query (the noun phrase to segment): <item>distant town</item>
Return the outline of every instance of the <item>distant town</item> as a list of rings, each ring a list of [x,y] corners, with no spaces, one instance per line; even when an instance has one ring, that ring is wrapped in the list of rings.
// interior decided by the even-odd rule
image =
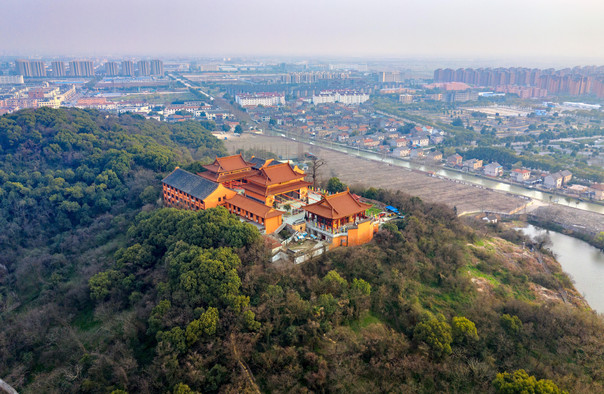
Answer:
[[[604,67],[591,66],[562,69],[510,68],[439,68],[435,70],[415,70],[382,63],[342,64],[319,62],[288,63],[238,59],[213,59],[197,61],[146,59],[5,59],[0,64],[0,115],[28,108],[68,106],[97,109],[117,114],[132,113],[165,122],[201,121],[221,139],[221,133],[269,133],[312,141],[336,144],[389,157],[420,162],[436,168],[440,166],[530,188],[540,189],[591,201],[604,201],[604,135],[600,125],[604,119],[601,104],[604,100]]]

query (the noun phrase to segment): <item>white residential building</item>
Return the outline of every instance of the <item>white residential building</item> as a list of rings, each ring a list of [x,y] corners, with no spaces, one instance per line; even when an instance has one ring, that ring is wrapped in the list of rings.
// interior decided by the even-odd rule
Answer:
[[[369,95],[367,94],[352,90],[330,90],[320,92],[319,95],[313,95],[312,100],[313,104],[333,103],[338,102],[347,105],[351,105],[360,104],[365,102],[369,100]]]
[[[263,93],[241,94],[235,96],[236,102],[240,105],[244,107],[251,106],[256,106],[260,105],[265,106],[276,106],[285,104],[285,96],[281,93],[277,93],[265,92]]]

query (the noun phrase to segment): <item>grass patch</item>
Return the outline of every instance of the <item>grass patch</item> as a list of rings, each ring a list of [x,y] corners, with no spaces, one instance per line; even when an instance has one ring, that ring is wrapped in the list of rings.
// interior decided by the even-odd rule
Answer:
[[[375,324],[384,324],[378,317],[374,315],[370,312],[367,312],[361,316],[357,320],[350,322],[350,327],[356,334],[362,329],[370,325]]]
[[[488,282],[494,286],[499,286],[501,283],[497,278],[492,275],[491,275],[484,273],[474,266],[467,266],[467,270],[470,274],[472,276],[486,279]]]
[[[367,215],[377,215],[382,212],[383,212],[383,210],[375,205],[372,206],[372,207],[366,210]]]

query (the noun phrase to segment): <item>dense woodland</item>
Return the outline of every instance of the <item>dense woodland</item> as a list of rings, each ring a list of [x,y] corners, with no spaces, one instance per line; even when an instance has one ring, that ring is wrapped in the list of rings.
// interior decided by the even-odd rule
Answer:
[[[385,225],[372,243],[361,247],[336,249],[309,263],[288,267],[273,267],[264,240],[257,230],[220,208],[197,212],[161,208],[159,180],[176,165],[196,167],[194,160],[206,161],[225,150],[199,123],[168,125],[130,115],[115,117],[92,111],[39,109],[0,117],[1,166],[0,179],[1,228],[0,249],[0,377],[22,392],[144,393],[149,392],[466,392],[604,392],[604,321],[587,308],[537,299],[529,289],[535,282],[548,289],[573,288],[559,268],[548,274],[509,267],[493,245],[510,245],[528,242],[517,233],[483,225],[471,227],[445,206],[426,204],[416,197],[373,189],[357,191],[366,197],[396,206],[405,212],[405,218]],[[470,273],[496,283],[492,292],[479,292]]]

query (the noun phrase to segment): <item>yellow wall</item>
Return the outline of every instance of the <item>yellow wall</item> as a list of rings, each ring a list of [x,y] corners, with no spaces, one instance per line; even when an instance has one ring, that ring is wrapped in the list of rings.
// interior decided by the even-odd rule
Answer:
[[[374,227],[371,221],[366,221],[358,224],[356,229],[348,229],[348,246],[352,246],[361,245],[369,242],[372,240],[374,233]]]
[[[268,234],[273,233],[282,223],[282,215],[281,215],[266,219],[264,224],[265,228],[265,233]]]
[[[225,203],[225,200],[233,197],[238,193],[225,187],[220,184],[217,189],[208,196],[204,200],[205,209],[213,208],[217,206]],[[218,200],[220,197],[220,201]]]
[[[379,227],[379,223],[377,222],[366,221],[358,224],[356,229],[349,229],[346,235],[341,236],[332,238],[332,242],[329,249],[342,246],[356,246],[364,244],[370,242],[373,238],[374,234],[378,231]]]

